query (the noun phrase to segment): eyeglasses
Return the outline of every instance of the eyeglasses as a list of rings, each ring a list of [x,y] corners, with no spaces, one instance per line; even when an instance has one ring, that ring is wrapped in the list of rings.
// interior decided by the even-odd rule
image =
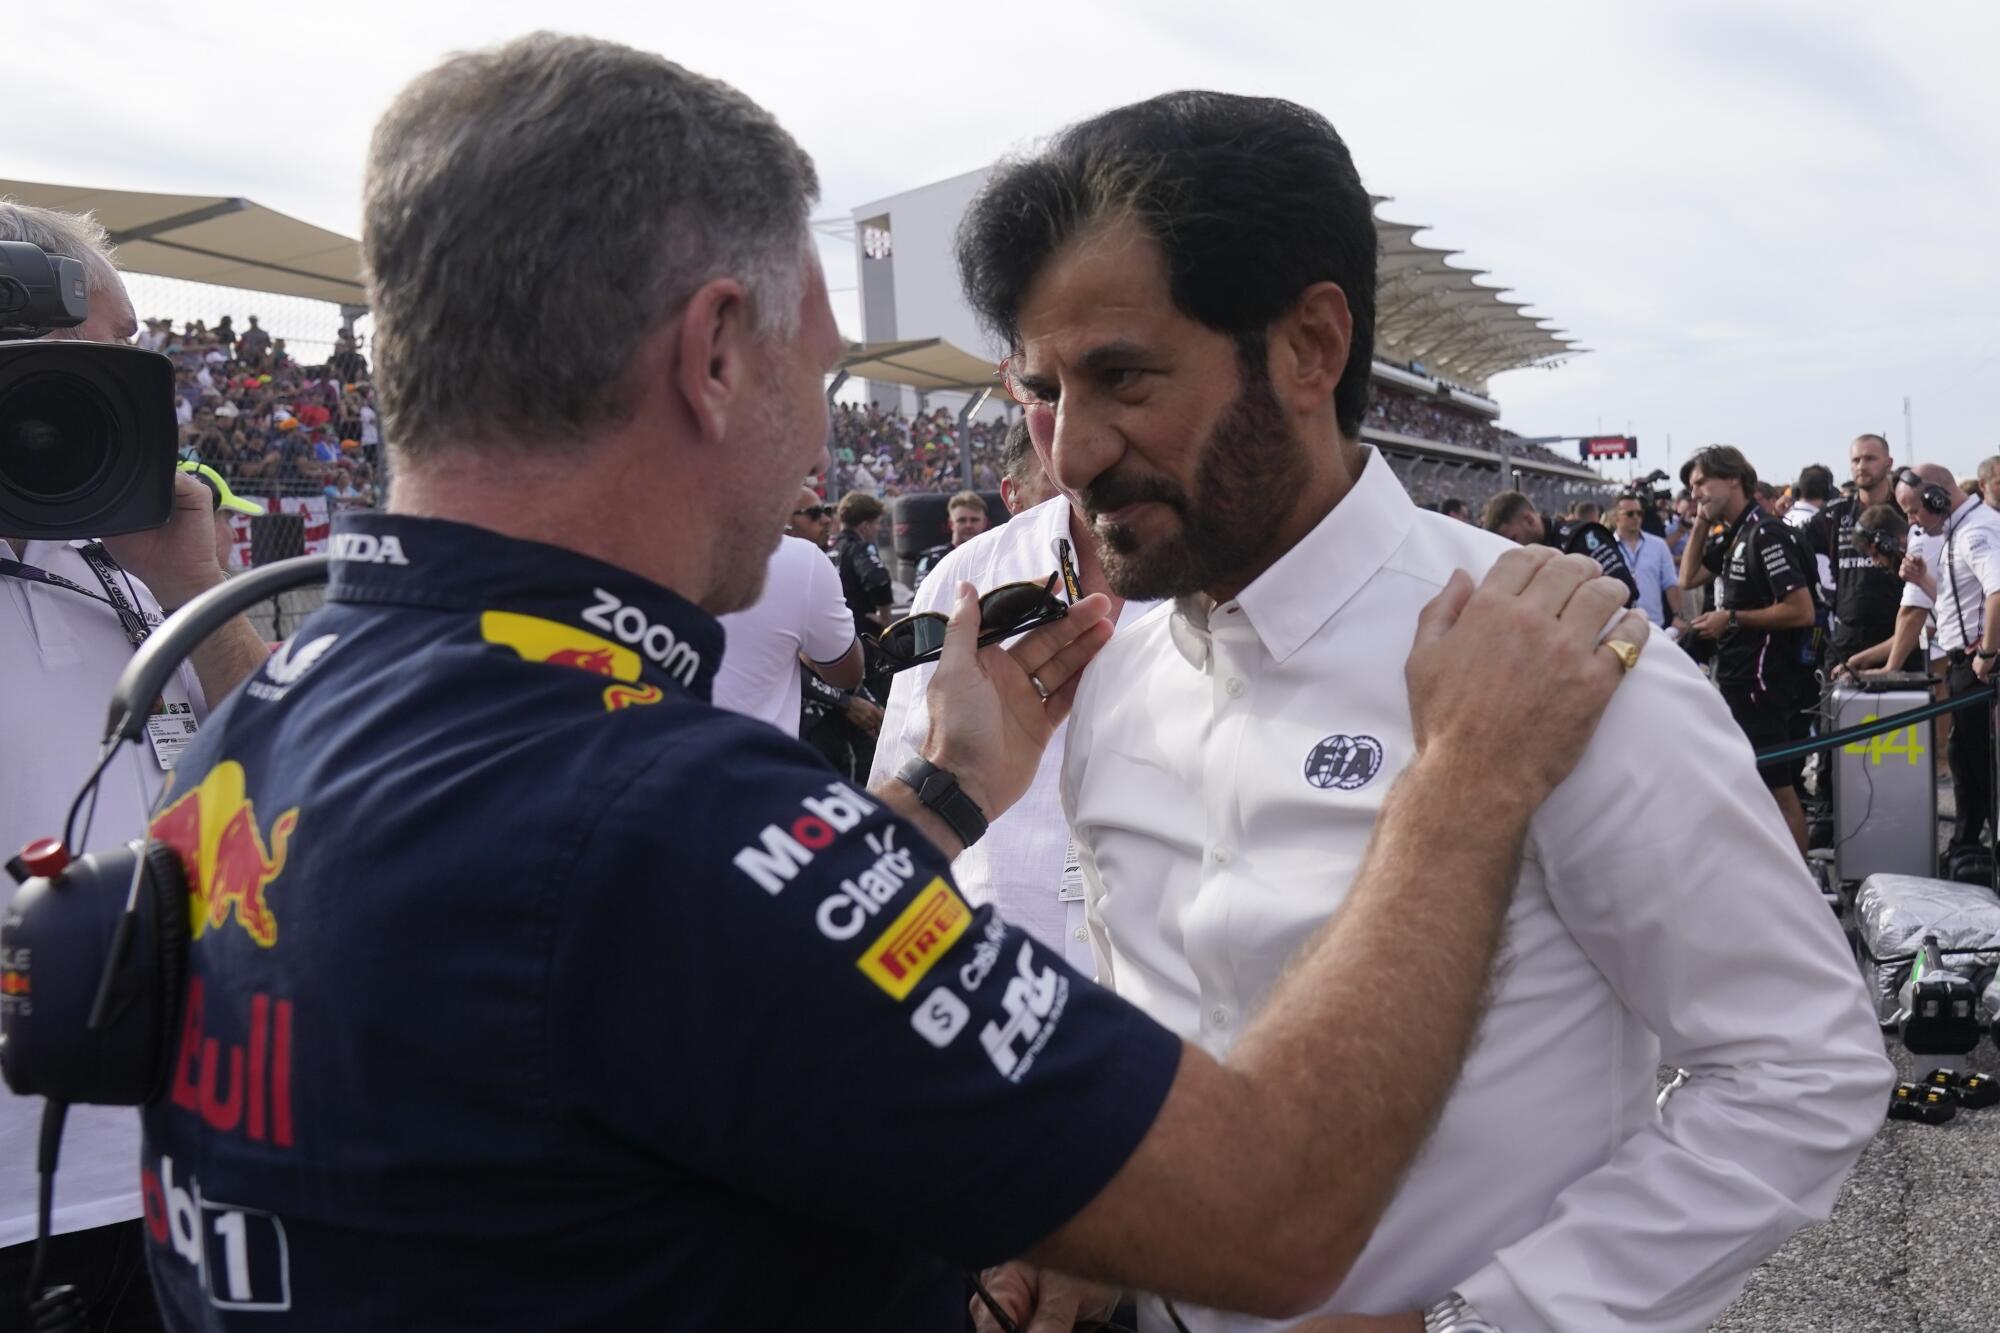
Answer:
[[[1052,400],[1047,398],[1023,382],[1019,375],[1022,369],[1021,358],[1011,354],[999,363],[998,372],[1005,391],[1018,404],[1029,407],[1052,405]]]
[[[806,516],[814,520],[818,520],[833,512],[830,506],[817,505],[793,510],[792,517]]]
[[[1021,582],[1006,584],[983,595],[979,600],[981,629],[977,646],[984,647],[1067,616],[1069,605],[1054,593],[1062,577],[1060,573],[1051,575],[1045,583]],[[908,616],[887,625],[877,641],[893,673],[939,659],[943,648],[948,617],[934,611]]]

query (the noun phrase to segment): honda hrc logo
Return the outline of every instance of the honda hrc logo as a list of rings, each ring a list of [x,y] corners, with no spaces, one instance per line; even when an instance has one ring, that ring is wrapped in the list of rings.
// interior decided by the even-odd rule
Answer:
[[[405,566],[409,564],[398,537],[357,532],[337,532],[330,538],[330,554],[337,560],[359,563]]]

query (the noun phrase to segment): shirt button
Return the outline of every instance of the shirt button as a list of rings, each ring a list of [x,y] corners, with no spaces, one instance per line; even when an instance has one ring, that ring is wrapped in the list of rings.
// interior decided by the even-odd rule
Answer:
[[[1230,1021],[1230,1010],[1225,1006],[1217,1005],[1211,1009],[1209,1017],[1213,1026],[1220,1028],[1226,1028]]]
[[[1212,849],[1211,854],[1211,861],[1217,866],[1227,866],[1231,859],[1231,854],[1228,848],[1219,846]]]
[[[1087,940],[1087,928],[1079,926],[1073,932],[1073,937],[1080,942]]]
[[[1225,693],[1233,698],[1241,696],[1245,687],[1243,680],[1239,677],[1232,676],[1227,678],[1224,684]]]

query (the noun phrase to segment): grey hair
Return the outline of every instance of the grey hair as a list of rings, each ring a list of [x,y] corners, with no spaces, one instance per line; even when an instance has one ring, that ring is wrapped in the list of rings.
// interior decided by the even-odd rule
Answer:
[[[376,326],[377,384],[398,450],[418,457],[435,442],[484,436],[530,445],[558,446],[592,429],[630,419],[627,371],[641,341],[706,283],[727,276],[745,285],[753,328],[760,337],[793,336],[812,261],[807,217],[820,188],[811,159],[770,114],[739,92],[653,54],[595,39],[538,32],[495,49],[455,55],[405,88],[374,130],[365,185],[363,247]]]
[[[31,243],[50,255],[74,259],[84,264],[89,294],[106,290],[106,277],[115,275],[115,253],[106,230],[91,213],[68,213],[25,204],[0,197],[0,241]]]

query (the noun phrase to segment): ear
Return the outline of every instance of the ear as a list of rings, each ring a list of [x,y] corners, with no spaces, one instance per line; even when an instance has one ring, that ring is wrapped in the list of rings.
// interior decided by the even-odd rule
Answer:
[[[748,404],[756,375],[756,342],[750,322],[750,307],[744,287],[734,279],[718,278],[697,289],[671,327],[673,337],[667,357],[667,376],[673,395],[687,413],[701,442],[714,445],[726,437],[734,411]]]
[[[1335,390],[1347,368],[1353,333],[1352,315],[1343,288],[1332,282],[1319,282],[1307,288],[1286,314],[1274,324],[1270,337],[1269,364],[1273,391],[1280,402],[1297,414],[1308,414],[1330,405]]]

